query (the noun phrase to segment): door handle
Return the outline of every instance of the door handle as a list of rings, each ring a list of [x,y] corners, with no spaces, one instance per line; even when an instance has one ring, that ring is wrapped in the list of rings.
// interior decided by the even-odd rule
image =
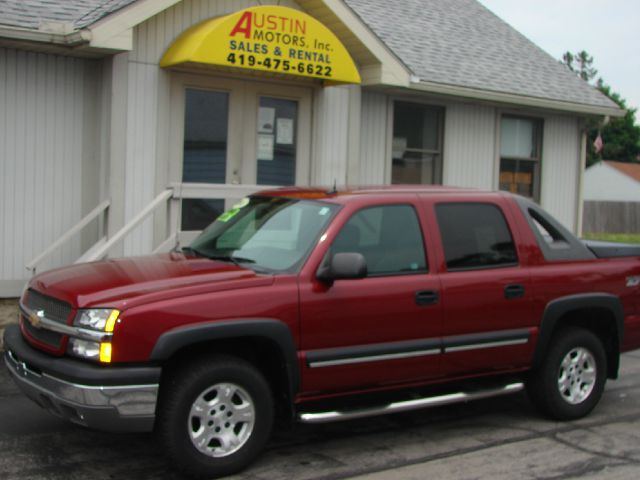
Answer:
[[[417,305],[433,305],[439,303],[439,295],[437,291],[433,290],[427,290],[423,291],[417,291],[415,295],[415,300]]]
[[[511,299],[522,298],[525,293],[525,287],[521,285],[517,284],[511,284],[504,287],[504,294],[506,299]]]

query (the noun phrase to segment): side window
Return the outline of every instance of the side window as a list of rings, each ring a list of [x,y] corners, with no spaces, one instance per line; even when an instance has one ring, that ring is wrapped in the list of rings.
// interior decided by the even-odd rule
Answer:
[[[527,210],[535,226],[537,231],[548,246],[553,249],[568,249],[570,246],[565,237],[549,222],[540,214],[532,209]]]
[[[445,253],[447,269],[450,271],[497,267],[517,264],[517,256],[515,246],[504,216],[497,206],[489,204],[454,203],[456,204],[441,204],[436,206],[436,213]]]
[[[369,276],[415,273],[422,273],[427,271],[423,238],[416,212],[410,205],[389,205],[363,209],[353,215],[343,227],[331,247],[331,253],[351,252],[360,253],[366,258]]]

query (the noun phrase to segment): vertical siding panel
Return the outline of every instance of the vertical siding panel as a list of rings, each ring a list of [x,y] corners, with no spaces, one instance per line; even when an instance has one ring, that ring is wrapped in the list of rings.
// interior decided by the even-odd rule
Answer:
[[[495,140],[496,136],[495,127],[495,108],[476,105],[452,104],[446,108],[445,117],[444,139],[443,184],[456,186],[492,189],[497,175],[495,171]]]
[[[33,187],[36,192],[42,192],[38,195],[33,195],[35,206],[33,212],[44,212],[46,207],[44,195],[45,187],[47,183],[46,168],[46,162],[48,153],[47,146],[47,111],[48,100],[47,89],[48,85],[47,76],[47,56],[44,54],[38,54],[36,62],[37,66],[36,72],[37,84],[34,94],[39,110],[33,134],[33,139],[36,146],[35,163],[37,166],[33,181]],[[46,235],[43,235],[44,229],[37,213],[32,215],[33,232],[37,233],[33,237],[34,241],[32,255],[28,258],[32,258],[40,252],[44,250],[44,242]]]
[[[359,184],[367,184],[371,185],[382,184],[386,182],[385,175],[387,160],[387,124],[388,96],[381,94],[362,91],[361,126],[360,161],[360,176],[358,180]]]
[[[0,296],[17,295],[22,281],[29,275],[24,265],[42,251],[79,220],[81,208],[82,131],[85,127],[82,115],[84,98],[83,91],[83,60],[0,48],[0,205]],[[76,241],[55,254],[41,269],[72,262],[79,254],[79,243]]]
[[[31,122],[38,118],[38,108],[37,99],[35,95],[37,84],[37,54],[33,53],[27,53],[27,76],[26,89],[28,93],[25,108],[27,118],[32,119]],[[24,167],[24,181],[19,187],[24,192],[32,192],[34,189],[34,181],[36,177],[37,166],[36,165],[36,140],[32,133],[26,136],[26,147]],[[34,215],[28,215],[23,218],[23,227],[20,231],[22,238],[22,243],[26,256],[33,257],[34,253],[34,235],[30,233],[35,231]],[[26,212],[33,212],[35,209],[35,197],[33,194],[25,195],[24,202],[24,208]],[[35,129],[33,124],[27,126],[27,131],[34,132]]]
[[[155,196],[155,164],[157,136],[157,95],[158,75],[157,66],[137,63],[131,63],[129,70],[129,84],[130,100],[128,104],[127,123],[129,125],[126,154],[125,193],[125,221],[129,220],[141,211]],[[139,226],[125,240],[125,255],[133,255],[147,253],[153,248],[153,223],[151,217]]]
[[[16,146],[16,136],[18,119],[15,114],[18,107],[17,102],[17,90],[16,86],[18,71],[16,55],[16,51],[9,51],[7,66],[7,124],[7,138],[6,136],[8,169],[5,185],[6,196],[5,211],[10,217],[11,225],[15,225],[18,215],[16,201],[15,181],[17,165],[20,163]],[[14,256],[22,255],[24,253],[19,250],[19,244],[15,244],[15,228],[9,228],[8,230],[6,250],[11,253],[7,259],[7,273],[10,278],[15,278],[14,264],[15,260]]]
[[[581,173],[579,160],[580,150],[580,134],[577,119],[573,117],[554,116],[545,118],[544,125],[542,161],[541,190],[541,204],[546,209],[569,229],[575,232],[577,217],[577,191],[578,177]]]
[[[314,164],[312,168],[312,183],[324,185],[331,185],[335,182],[342,184],[346,183],[348,140],[349,96],[349,90],[344,87],[326,87],[315,96],[315,106],[317,110],[316,119],[315,151]]]
[[[6,117],[7,108],[6,91],[7,80],[6,53],[6,49],[0,49],[0,86],[4,85],[6,88],[0,88],[0,203],[0,278],[4,278],[7,276],[5,271],[8,253],[6,242],[9,230],[9,221],[8,216],[9,214],[3,206],[7,203],[6,194],[6,183],[8,180],[8,164],[6,146],[6,130],[7,126]]]

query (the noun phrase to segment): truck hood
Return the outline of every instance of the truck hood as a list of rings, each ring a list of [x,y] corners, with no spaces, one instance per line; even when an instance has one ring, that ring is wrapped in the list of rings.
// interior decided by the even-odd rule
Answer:
[[[198,257],[186,256],[180,253],[171,252],[165,254],[115,259],[74,265],[53,270],[37,275],[30,283],[30,287],[42,293],[65,301],[78,308],[95,307],[106,307],[117,308],[121,310],[153,301],[214,291],[243,288],[273,283],[273,277],[268,275],[258,275],[252,270],[229,263]]]

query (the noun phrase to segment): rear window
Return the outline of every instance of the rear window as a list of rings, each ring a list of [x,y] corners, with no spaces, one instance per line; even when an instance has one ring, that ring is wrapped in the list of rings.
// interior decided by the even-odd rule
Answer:
[[[436,205],[436,213],[446,260],[447,270],[454,271],[472,269],[493,268],[513,265],[517,264],[517,255],[512,236],[501,210],[493,204],[473,203],[453,203]]]

